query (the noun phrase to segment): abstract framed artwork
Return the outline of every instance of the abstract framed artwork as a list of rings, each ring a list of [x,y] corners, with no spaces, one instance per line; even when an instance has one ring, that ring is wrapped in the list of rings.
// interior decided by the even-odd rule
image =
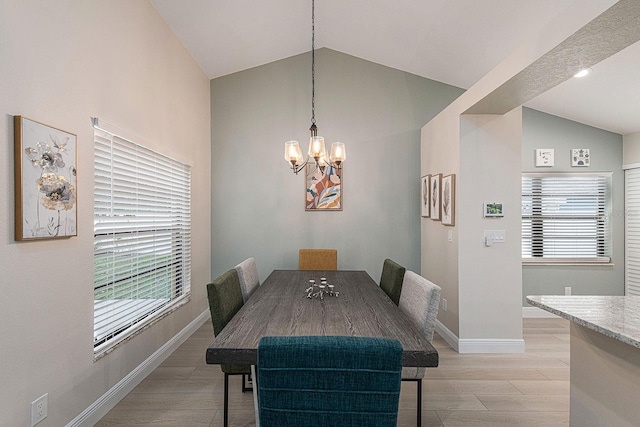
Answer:
[[[430,215],[430,211],[429,190],[430,186],[429,179],[429,175],[424,175],[426,176],[421,177],[421,216],[428,218]]]
[[[442,174],[436,174],[430,175],[429,184],[430,216],[432,220],[439,221],[441,220],[441,188]]]
[[[318,167],[315,163],[312,162],[305,167],[305,210],[310,211],[342,211],[342,175],[343,167],[339,170],[333,167],[328,165],[323,168]]]
[[[455,225],[455,174],[443,176],[442,181],[441,203],[442,207],[442,225],[451,226]]]
[[[15,240],[22,241],[45,239],[65,238],[77,235],[77,182],[76,173],[77,155],[76,151],[77,139],[76,135],[35,121],[21,116],[14,116],[15,215]]]

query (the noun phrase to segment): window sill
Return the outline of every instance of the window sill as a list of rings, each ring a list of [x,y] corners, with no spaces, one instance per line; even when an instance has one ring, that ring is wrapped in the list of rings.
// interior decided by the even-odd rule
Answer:
[[[568,261],[564,262],[550,261],[536,261],[532,262],[523,260],[522,263],[523,266],[559,266],[564,266],[595,267],[601,267],[614,266],[615,264],[611,262],[584,262]]]

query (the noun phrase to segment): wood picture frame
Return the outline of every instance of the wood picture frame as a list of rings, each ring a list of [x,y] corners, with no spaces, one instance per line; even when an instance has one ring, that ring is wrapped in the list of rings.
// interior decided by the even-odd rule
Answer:
[[[429,192],[430,210],[430,218],[435,221],[441,221],[441,188],[442,174],[435,174],[430,176],[429,182],[430,184]]]
[[[441,203],[442,209],[442,224],[446,226],[455,226],[455,173],[442,177]]]
[[[327,165],[322,169],[312,162],[305,166],[305,211],[341,211],[343,206],[342,201],[342,179],[343,167],[339,170],[332,166]]]
[[[430,216],[430,207],[429,192],[430,186],[429,175],[421,176],[421,196],[420,201],[421,199],[421,216],[427,218]]]
[[[14,116],[15,224],[15,241],[21,241],[62,238],[77,236],[77,135],[52,127],[22,116]]]

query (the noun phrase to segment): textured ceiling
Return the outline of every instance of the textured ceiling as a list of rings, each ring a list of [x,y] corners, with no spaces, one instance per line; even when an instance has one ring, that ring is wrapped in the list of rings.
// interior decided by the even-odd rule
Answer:
[[[471,86],[572,4],[574,0],[317,0],[316,5],[316,48],[326,47],[377,63],[464,88]],[[150,0],[155,7],[211,79],[309,51],[311,42],[310,1],[298,0]],[[640,131],[640,122],[637,118],[640,105],[640,96],[631,90],[640,87],[640,73],[631,72],[640,66],[640,48],[633,46],[592,67],[595,73],[585,79],[567,81],[527,104],[537,109],[622,134]],[[592,0],[604,3],[613,3],[609,0]]]

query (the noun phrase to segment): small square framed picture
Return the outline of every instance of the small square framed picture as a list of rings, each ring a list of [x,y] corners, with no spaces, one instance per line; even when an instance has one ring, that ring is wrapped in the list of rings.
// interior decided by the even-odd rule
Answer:
[[[554,149],[535,149],[535,167],[550,167],[554,166]]]
[[[503,203],[499,202],[485,202],[483,205],[484,209],[483,210],[483,217],[503,217],[504,215],[503,207]]]
[[[590,149],[571,149],[571,167],[586,167],[590,166]]]

